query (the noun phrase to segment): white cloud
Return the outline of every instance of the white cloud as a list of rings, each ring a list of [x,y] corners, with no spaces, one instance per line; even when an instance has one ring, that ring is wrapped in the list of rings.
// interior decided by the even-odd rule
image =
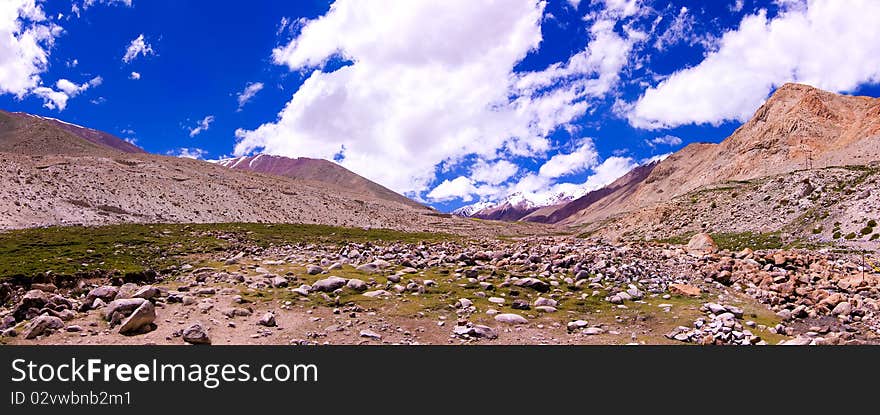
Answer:
[[[427,194],[427,198],[436,202],[440,202],[459,199],[465,202],[469,202],[473,200],[473,195],[478,191],[472,180],[464,176],[460,176],[452,180],[445,180]]]
[[[129,79],[136,80],[140,80],[141,78],[141,74],[138,72],[131,72]]]
[[[143,34],[140,34],[138,37],[131,41],[122,60],[124,63],[129,63],[140,55],[146,57],[146,56],[156,54],[150,44],[146,42]]]
[[[612,156],[603,161],[602,163],[593,169],[593,174],[589,176],[581,186],[589,191],[595,190],[605,186],[611,183],[615,180],[623,176],[637,166],[633,158]]]
[[[69,99],[74,97],[91,88],[101,85],[103,81],[102,77],[98,76],[85,83],[78,85],[66,79],[59,79],[56,83],[55,87],[57,90],[48,87],[42,86],[33,89],[31,93],[43,99],[45,108],[61,111],[65,110]],[[93,100],[92,103],[101,103]]]
[[[264,84],[260,82],[256,82],[254,83],[249,83],[243,91],[237,95],[238,105],[239,112],[243,107],[248,102],[259,92],[264,88]]]
[[[66,79],[59,79],[56,83],[56,88],[70,97],[74,97],[90,88],[100,86],[103,82],[103,77],[98,76],[85,83],[78,85]]]
[[[555,182],[553,178],[532,173],[526,175],[517,182],[492,196],[496,198],[503,198],[512,195],[516,195],[537,205],[545,205],[558,202],[560,196],[575,198],[582,196],[591,191],[596,190],[612,182],[627,173],[638,165],[631,157],[612,156],[597,164],[593,165],[590,169],[591,173],[584,181],[579,183],[567,182]]]
[[[560,153],[555,155],[543,164],[539,170],[539,175],[546,178],[552,179],[576,173],[579,173],[593,167],[598,163],[599,156],[591,139],[585,139],[580,141],[576,150],[570,153]]]
[[[643,4],[643,0],[604,0],[605,5],[605,9],[609,12],[625,17],[631,16],[637,14],[642,8]]]
[[[84,0],[82,4],[82,9],[84,10],[97,4],[116,5],[118,4],[130,7],[132,6],[132,0]]]
[[[41,5],[32,0],[5,0],[0,3],[0,94],[11,94],[20,99],[31,93],[42,96],[47,94],[46,90],[35,91],[41,84],[41,75],[47,70],[49,54],[55,40],[61,33],[63,29],[47,19]]]
[[[282,155],[330,158],[341,156],[341,165],[399,192],[419,193],[427,190],[440,163],[456,164],[469,156],[492,161],[500,151],[511,156],[541,157],[550,149],[549,134],[586,113],[594,100],[609,92],[619,79],[619,70],[625,65],[633,40],[617,34],[613,21],[600,20],[590,24],[590,40],[584,51],[566,61],[527,75],[513,71],[515,66],[541,43],[541,25],[545,3],[538,0],[513,0],[494,2],[451,0],[441,2],[337,0],[323,17],[303,22],[296,38],[272,52],[275,61],[303,74],[307,78],[274,122],[267,123],[254,130],[237,130],[236,156],[256,151]],[[332,71],[324,69],[325,62],[332,57],[340,57],[352,63]],[[622,14],[638,2],[625,2],[620,5]]]
[[[171,150],[165,154],[169,155],[182,158],[188,158],[192,159],[203,160],[205,155],[209,154],[207,151],[200,148],[177,148],[179,149]]]
[[[66,107],[69,96],[63,92],[54,90],[51,88],[41,86],[33,89],[29,92],[43,99],[44,103],[44,107],[54,110],[63,111]]]
[[[729,9],[733,12],[739,12],[743,10],[744,6],[744,0],[735,0],[729,7]]]
[[[474,181],[482,183],[487,183],[491,185],[497,185],[506,181],[517,173],[520,168],[515,164],[506,160],[500,160],[490,163],[480,159],[471,166],[470,176]]]
[[[654,47],[660,51],[664,51],[669,47],[684,42],[691,46],[698,44],[702,44],[707,49],[711,48],[716,40],[714,37],[708,34],[702,35],[696,33],[694,29],[697,25],[696,19],[687,7],[681,7],[678,13],[673,20],[660,36],[657,37],[654,43]]]
[[[196,127],[190,129],[189,137],[194,137],[199,134],[203,132],[209,130],[210,124],[214,122],[215,118],[213,115],[209,115],[199,121]]]
[[[661,145],[676,146],[681,145],[683,141],[682,139],[676,136],[670,135],[665,135],[663,136],[659,136],[654,138],[650,140],[646,140],[649,146],[653,147],[657,145]]]
[[[778,17],[769,20],[765,10],[744,17],[738,28],[725,33],[718,42],[717,49],[709,54],[700,64],[677,72],[647,91],[634,103],[620,107],[633,126],[647,129],[666,128],[692,123],[717,125],[730,120],[744,121],[749,118],[772,90],[786,82],[806,83],[822,89],[840,92],[850,91],[863,84],[880,82],[880,42],[874,41],[880,38],[880,2],[872,0],[855,0],[844,2],[833,0],[810,0],[806,2],[786,1]]]

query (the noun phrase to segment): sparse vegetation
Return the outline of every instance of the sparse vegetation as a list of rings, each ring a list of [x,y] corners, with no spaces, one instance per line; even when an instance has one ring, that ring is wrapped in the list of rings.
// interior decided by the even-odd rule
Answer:
[[[303,242],[328,243],[381,241],[397,241],[409,243],[455,238],[446,234],[422,233],[407,233],[384,229],[345,228],[322,225],[232,223],[228,224],[134,224],[93,227],[58,227],[25,229],[0,233],[0,277],[30,277],[47,272],[59,275],[87,275],[102,272],[117,272],[122,273],[139,272],[149,269],[160,270],[183,263],[188,256],[223,250],[237,244],[248,243],[262,247]]]

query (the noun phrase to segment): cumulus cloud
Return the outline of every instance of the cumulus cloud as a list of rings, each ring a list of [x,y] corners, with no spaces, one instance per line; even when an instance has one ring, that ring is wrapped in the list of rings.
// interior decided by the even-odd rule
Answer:
[[[656,137],[650,140],[646,140],[646,142],[650,147],[654,147],[658,145],[677,146],[682,144],[683,140],[679,137],[671,135],[665,135]]]
[[[782,2],[780,14],[769,19],[765,10],[745,16],[736,29],[727,32],[718,40],[717,47],[698,65],[678,71],[644,93],[636,102],[619,107],[633,126],[648,129],[668,128],[692,123],[717,125],[726,121],[746,121],[763,102],[772,90],[786,82],[798,82],[837,92],[852,91],[862,84],[880,82],[880,42],[874,41],[880,37],[880,2],[869,0],[855,0],[844,2],[833,0],[787,1]]]
[[[518,195],[522,198],[538,205],[544,205],[557,202],[562,197],[576,198],[582,196],[591,191],[596,190],[612,182],[627,173],[638,165],[631,157],[612,156],[599,163],[593,164],[589,169],[590,173],[583,182],[557,182],[553,179],[544,175],[531,173],[524,176],[517,182],[495,196],[507,197],[511,195]]]
[[[210,124],[214,122],[215,118],[213,115],[209,115],[204,118],[198,122],[197,126],[189,129],[190,133],[189,134],[190,137],[194,137],[198,135],[203,132],[209,130]]]
[[[129,79],[136,80],[140,80],[141,78],[141,74],[138,72],[131,72]]]
[[[5,0],[0,3],[0,94],[11,94],[20,99],[29,94],[47,94],[46,89],[36,90],[41,84],[41,75],[47,70],[49,54],[55,40],[61,33],[63,29],[47,19],[41,5],[32,0]]]
[[[145,56],[152,55],[155,53],[151,45],[145,41],[144,35],[140,34],[138,37],[131,41],[122,60],[124,63],[129,63],[139,56]]]
[[[517,173],[520,168],[515,164],[506,160],[499,160],[494,162],[490,162],[480,159],[471,166],[470,177],[477,182],[487,183],[491,185],[497,185],[506,181]]]
[[[465,202],[469,202],[473,200],[473,196],[478,190],[471,179],[463,176],[460,176],[452,180],[445,180],[429,192],[427,196],[431,201],[441,202],[455,199],[459,199]]]
[[[264,88],[264,84],[260,82],[253,83],[249,83],[241,93],[237,94],[238,106],[239,111],[259,92]]]
[[[65,110],[69,99],[74,97],[91,88],[101,85],[103,81],[102,77],[98,76],[80,85],[66,79],[59,79],[55,85],[55,89],[44,86],[37,87],[31,90],[30,93],[43,99],[45,108],[61,111]]]
[[[252,130],[237,130],[236,156],[256,151],[291,156],[305,156],[339,160],[343,166],[398,191],[414,195],[428,190],[440,163],[455,164],[467,159],[494,160],[500,152],[511,157],[542,157],[551,147],[548,135],[588,112],[594,100],[603,96],[614,86],[631,50],[633,39],[616,31],[613,19],[589,22],[590,39],[584,50],[567,60],[535,72],[523,73],[513,70],[526,55],[539,47],[545,2],[537,0],[514,0],[499,2],[478,2],[454,0],[440,2],[337,0],[323,17],[301,22],[297,37],[273,51],[273,60],[303,74],[307,78],[275,120]],[[611,3],[623,14],[640,2]],[[347,63],[327,70],[326,62],[335,57]],[[466,188],[460,179],[455,188]]]
[[[577,149],[570,153],[561,153],[553,156],[540,167],[539,171],[539,175],[551,179],[582,172],[593,167],[598,163],[599,157],[592,140],[587,139],[581,141]]]
[[[100,86],[103,82],[103,78],[99,76],[93,78],[89,81],[80,85],[78,85],[66,79],[61,79],[56,82],[56,88],[62,91],[72,98],[90,88]]]
[[[165,154],[169,155],[182,158],[188,158],[192,159],[203,160],[208,153],[207,151],[200,148],[177,148],[179,149],[171,150]]]

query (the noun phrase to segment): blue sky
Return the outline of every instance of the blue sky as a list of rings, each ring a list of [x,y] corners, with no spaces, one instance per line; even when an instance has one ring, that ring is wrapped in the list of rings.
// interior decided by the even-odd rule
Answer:
[[[154,153],[209,159],[262,152],[333,159],[361,175],[446,211],[481,200],[500,200],[517,191],[530,200],[547,201],[557,194],[582,192],[604,185],[636,165],[696,141],[717,142],[733,132],[777,86],[793,80],[840,92],[880,96],[880,10],[877,1],[791,0],[761,1],[746,0],[684,1],[614,0],[383,1],[353,0],[322,1],[9,0],[0,6],[0,108],[54,117],[119,135]]]

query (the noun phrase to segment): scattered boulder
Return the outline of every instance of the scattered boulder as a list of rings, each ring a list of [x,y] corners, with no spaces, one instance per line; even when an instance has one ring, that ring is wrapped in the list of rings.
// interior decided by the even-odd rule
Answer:
[[[364,329],[359,332],[360,337],[368,338],[370,339],[377,340],[381,340],[382,336],[374,331],[369,329]]]
[[[675,295],[695,297],[699,297],[703,291],[699,288],[691,285],[685,284],[671,284],[668,290],[671,294]]]
[[[50,334],[55,330],[63,329],[64,325],[63,321],[57,317],[44,315],[37,317],[28,323],[23,330],[22,334],[25,339],[33,339],[39,336]]]
[[[376,264],[372,263],[365,263],[367,264],[363,264],[356,267],[356,270],[362,272],[370,274],[374,273],[379,272],[379,268]]]
[[[516,286],[530,288],[540,292],[548,292],[550,289],[550,285],[547,283],[536,278],[530,277],[517,279],[513,284]]]
[[[307,273],[310,275],[316,275],[320,274],[324,271],[322,267],[314,265],[311,265],[307,267]]]
[[[87,295],[84,304],[92,304],[96,299],[100,299],[106,303],[113,301],[116,297],[119,291],[117,287],[111,286],[103,286],[92,289]]]
[[[686,246],[686,250],[689,254],[699,256],[715,253],[718,251],[718,246],[710,235],[706,233],[698,233],[691,238]]]
[[[211,345],[211,340],[207,332],[202,325],[198,322],[196,322],[184,329],[182,333],[183,340],[188,343],[198,345]]]
[[[264,326],[269,327],[273,327],[277,326],[275,315],[271,312],[267,312],[259,319],[258,324]]]
[[[148,285],[140,288],[130,297],[135,298],[141,298],[147,300],[149,300],[160,296],[160,291],[158,288]]]
[[[102,311],[103,316],[105,320],[112,320],[113,316],[118,313],[126,316],[130,314],[144,303],[149,301],[140,298],[131,298],[127,299],[123,299],[111,301]]]
[[[147,331],[153,328],[153,323],[156,318],[155,306],[150,301],[144,301],[134,312],[123,321],[121,326],[119,329],[119,333],[124,334],[135,334]]]
[[[365,291],[367,288],[367,283],[359,279],[358,279],[353,278],[348,280],[345,286],[350,289],[354,290],[355,291]]]
[[[503,314],[498,314],[493,318],[498,322],[512,325],[527,324],[528,320],[520,315],[511,313],[501,313]]]
[[[327,278],[323,279],[317,281],[311,285],[311,289],[315,291],[327,292],[331,292],[343,287],[348,282],[343,278],[332,276]]]

